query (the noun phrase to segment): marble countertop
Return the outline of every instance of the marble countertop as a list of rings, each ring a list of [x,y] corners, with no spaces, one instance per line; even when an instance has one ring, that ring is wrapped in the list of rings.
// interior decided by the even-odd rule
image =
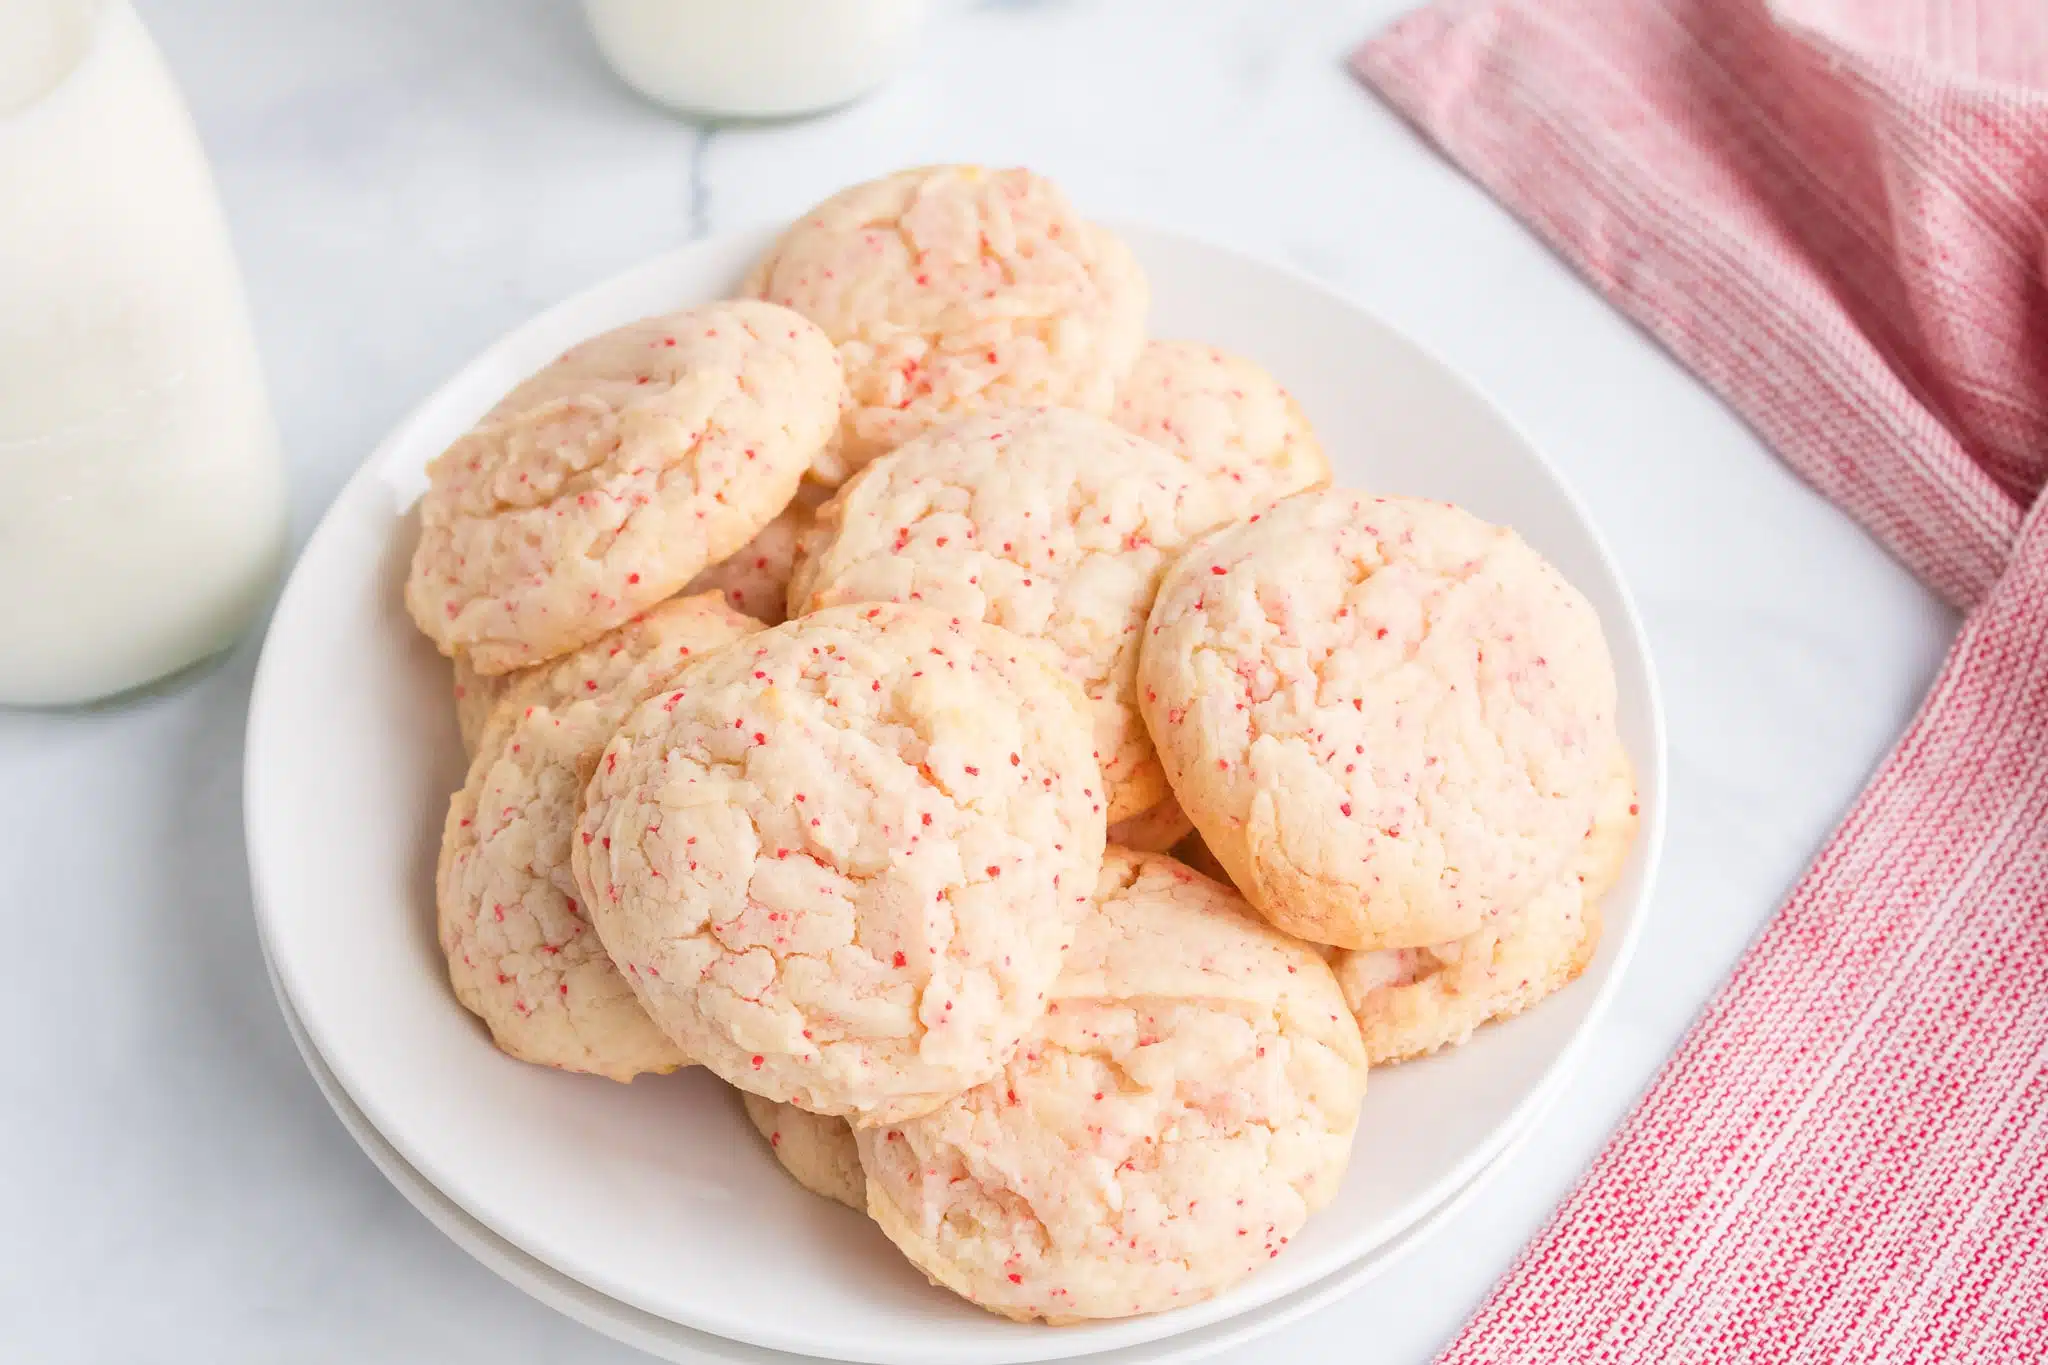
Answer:
[[[1549,451],[1602,525],[1642,608],[1665,687],[1672,747],[1670,839],[1651,924],[1617,1006],[1567,1093],[1474,1202],[1377,1281],[1258,1344],[1219,1358],[1422,1362],[1454,1330],[1602,1142],[1849,802],[1930,681],[1955,621],[1851,524],[1786,474],[1743,425],[1346,77],[1341,54],[1403,7],[1397,0],[1047,0],[948,7],[913,70],[869,101],[812,123],[696,128],[645,106],[608,79],[567,0],[138,0],[195,109],[238,242],[289,457],[299,540],[385,428],[484,343],[547,303],[686,238],[790,214],[846,181],[901,165],[953,159],[1027,163],[1056,175],[1091,212],[1167,222],[1294,265],[1393,319],[1469,373]],[[197,675],[125,705],[68,713],[0,713],[0,870],[22,957],[0,997],[0,1165],[10,1174],[0,1255],[0,1357],[20,1361],[599,1362],[645,1359],[525,1298],[442,1237],[384,1181],[329,1112],[291,1045],[260,964],[242,852],[239,772],[254,641]]]

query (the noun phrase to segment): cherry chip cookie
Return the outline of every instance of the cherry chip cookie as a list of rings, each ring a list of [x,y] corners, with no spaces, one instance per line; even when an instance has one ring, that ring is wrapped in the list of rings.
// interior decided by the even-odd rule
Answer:
[[[571,855],[600,936],[651,1017],[684,1052],[744,1091],[866,1124],[921,1114],[996,1073],[1038,1017],[1099,871],[1104,832],[1098,771],[1078,689],[1009,631],[912,607],[876,605],[832,609],[793,620],[686,669],[627,719],[597,765]]]
[[[1178,799],[1231,880],[1272,923],[1304,939],[1355,949],[1404,948],[1444,943],[1478,931],[1489,917],[1511,913],[1554,882],[1594,819],[1616,750],[1616,681],[1599,621],[1588,601],[1518,536],[1448,504],[1332,491],[1301,494],[1192,545],[1169,572],[1151,613],[1138,668],[1141,708]]]
[[[1165,857],[1109,850],[1096,895],[1044,1018],[1000,1075],[914,1121],[856,1132],[872,1215],[885,1234],[932,1280],[1005,1317],[1057,1323],[1149,1313],[1200,1302],[1280,1256],[1309,1216],[1335,1196],[1348,1162],[1366,1081],[1366,1062],[1357,1029],[1329,967],[1312,949],[1260,923],[1235,893]]]
[[[754,269],[744,292],[795,309],[819,325],[839,350],[853,397],[837,443],[816,462],[816,477],[834,486],[866,462],[938,423],[990,405],[1052,404],[1104,415],[1140,352],[1149,295],[1145,280],[1131,253],[1114,234],[1081,218],[1053,183],[1027,170],[942,166],[905,171],[843,190],[803,215]]]
[[[802,474],[835,431],[845,389],[837,353],[822,332],[795,313],[761,302],[716,303],[630,324],[582,343],[528,379],[428,466],[429,487],[420,504],[421,532],[404,593],[409,612],[444,654],[460,653],[478,675],[502,674],[574,650],[674,594],[696,574],[740,549],[793,500]]]

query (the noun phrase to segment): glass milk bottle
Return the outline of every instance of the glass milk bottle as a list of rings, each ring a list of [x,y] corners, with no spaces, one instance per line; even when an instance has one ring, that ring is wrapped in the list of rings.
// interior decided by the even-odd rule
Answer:
[[[188,115],[152,41],[126,0],[0,0],[0,704],[62,704],[104,697],[141,685],[226,648],[264,603],[286,537],[283,475],[237,272],[209,171]]]

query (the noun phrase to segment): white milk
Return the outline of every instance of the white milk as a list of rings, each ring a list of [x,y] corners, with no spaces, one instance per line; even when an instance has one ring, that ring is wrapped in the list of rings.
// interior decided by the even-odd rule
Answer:
[[[622,79],[647,97],[682,112],[717,116],[778,117],[812,112],[844,103],[882,83],[905,58],[931,8],[930,0],[585,0],[585,10],[601,51]]]
[[[56,704],[108,696],[157,678],[227,647],[266,598],[284,544],[283,476],[233,257],[207,165],[184,106],[152,42],[126,0],[0,0],[0,703]]]

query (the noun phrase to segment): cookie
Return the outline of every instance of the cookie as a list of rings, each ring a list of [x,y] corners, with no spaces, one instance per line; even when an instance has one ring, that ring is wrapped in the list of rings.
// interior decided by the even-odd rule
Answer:
[[[1107,838],[1110,844],[1137,852],[1165,853],[1189,837],[1194,826],[1170,793],[1167,798],[1150,809],[1109,827]]]
[[[1334,966],[1374,1064],[1404,1060],[1463,1043],[1484,1023],[1512,1016],[1572,982],[1589,963],[1598,944],[1601,925],[1599,902],[1617,879],[1634,838],[1638,817],[1632,773],[1624,756],[1617,763],[1591,828],[1559,878],[1517,911],[1461,939],[1431,947],[1338,953]]]
[[[1038,1016],[1098,872],[1103,838],[1102,787],[1078,690],[1014,634],[918,608],[880,604],[823,611],[791,621],[688,668],[625,721],[591,779],[572,858],[598,931],[649,1013],[683,1051],[741,1089],[819,1113],[878,1123],[923,1112],[995,1073]]]
[[[522,1060],[627,1080],[640,1073],[671,1071],[686,1057],[653,1026],[603,949],[572,878],[569,849],[584,785],[620,719],[687,661],[760,628],[710,594],[671,601],[570,656],[518,678],[483,729],[464,787],[451,799],[435,881],[440,941],[458,1000],[485,1022],[501,1050]]]
[[[717,590],[733,608],[772,626],[785,620],[787,588],[800,536],[812,525],[817,507],[830,491],[806,479],[789,505],[740,550],[697,575],[684,589],[685,595]]]
[[[1448,504],[1329,491],[1301,494],[1194,544],[1167,574],[1148,622],[1138,672],[1143,712],[1177,796],[1233,882],[1274,924],[1304,939],[1361,949],[1429,946],[1476,933],[1489,916],[1510,913],[1555,880],[1600,802],[1615,737],[1616,681],[1598,618],[1585,598],[1516,535]]]
[[[853,398],[836,444],[816,465],[816,476],[834,486],[875,456],[946,420],[989,406],[1048,403],[1105,415],[1142,346],[1149,289],[1132,255],[1115,235],[1081,218],[1054,184],[1026,170],[941,166],[905,171],[844,190],[803,215],[755,268],[743,292],[793,308],[821,326],[839,349]]]
[[[791,501],[804,470],[834,432],[845,391],[837,354],[820,330],[790,311],[754,301],[712,304],[630,324],[582,343],[528,379],[428,466],[429,487],[420,503],[421,531],[404,594],[411,616],[445,654],[463,653],[477,673],[494,675],[547,660],[587,643],[674,594],[701,571],[738,550]]]
[[[465,655],[458,653],[452,658],[453,694],[457,721],[465,756],[473,756],[484,727],[498,701],[509,684],[510,675],[485,676],[478,673],[469,664]]]
[[[807,1190],[865,1213],[865,1181],[851,1127],[844,1118],[816,1115],[792,1105],[773,1101],[740,1091],[747,1116],[787,1172]]]
[[[1329,484],[1332,468],[1302,408],[1268,371],[1246,359],[1202,343],[1149,341],[1119,392],[1111,418],[1120,426],[1171,451],[1223,485],[1237,507],[1249,511],[1288,495]]]
[[[1155,1312],[1207,1299],[1280,1255],[1307,1217],[1336,1194],[1347,1162],[1367,1076],[1362,1045],[1335,979],[1318,955],[1260,922],[1234,893],[1160,855],[1108,852],[1092,912],[1082,922],[1046,1016],[1001,1075],[916,1120],[856,1131],[871,1214],[886,1235],[932,1280],[1005,1317],[1058,1323]]]
[[[870,600],[916,603],[967,619],[982,619],[1043,643],[1089,697],[1096,751],[1110,794],[1107,817],[1113,823],[1144,813],[1170,794],[1132,692],[1139,638],[1161,575],[1183,545],[1226,518],[1223,496],[1180,460],[1096,417],[1064,409],[1024,408],[982,413],[942,427],[876,461],[826,505],[800,547],[789,602],[799,612]]]

